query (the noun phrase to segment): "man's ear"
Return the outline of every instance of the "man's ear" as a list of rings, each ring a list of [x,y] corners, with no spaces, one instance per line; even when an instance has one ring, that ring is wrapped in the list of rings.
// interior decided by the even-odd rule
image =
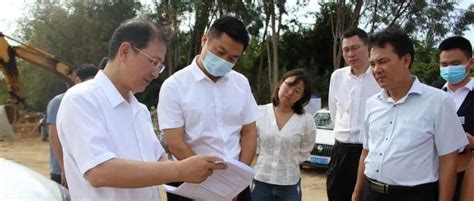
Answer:
[[[404,67],[408,69],[409,69],[410,65],[411,62],[413,58],[412,57],[409,53],[406,53],[402,58]]]
[[[75,84],[78,84],[82,82],[82,81],[79,76],[76,76],[74,79]]]
[[[117,54],[118,58],[120,62],[126,62],[128,59],[129,54],[133,52],[133,46],[128,42],[123,42],[119,47]]]
[[[203,34],[201,38],[201,48],[205,47],[203,46],[206,45],[207,41],[208,43],[208,38],[207,34]]]

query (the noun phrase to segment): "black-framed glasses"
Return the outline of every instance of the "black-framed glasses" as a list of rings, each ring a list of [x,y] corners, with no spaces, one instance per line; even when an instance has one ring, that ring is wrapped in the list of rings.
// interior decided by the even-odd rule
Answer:
[[[361,48],[364,44],[360,45],[355,45],[348,47],[343,48],[343,53],[348,54],[350,52],[355,52]]]
[[[165,70],[166,66],[161,62],[157,59],[152,57],[143,51],[135,47],[133,48],[143,55],[149,59],[152,64],[154,68],[154,69],[159,71],[159,73],[161,73]]]

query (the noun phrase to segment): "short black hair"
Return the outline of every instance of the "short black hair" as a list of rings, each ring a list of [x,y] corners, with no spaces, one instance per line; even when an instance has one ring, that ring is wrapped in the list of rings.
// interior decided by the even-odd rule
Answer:
[[[79,66],[74,70],[74,75],[78,77],[83,81],[93,78],[97,73],[99,70],[94,64],[90,64],[86,63]]]
[[[132,44],[135,48],[139,49],[143,49],[147,47],[149,42],[156,39],[166,44],[167,39],[165,34],[162,29],[159,25],[143,19],[134,18],[124,21],[114,32],[110,41],[109,48],[108,56],[107,56],[110,60],[114,59],[117,53],[120,46],[123,42],[128,42]]]
[[[364,43],[364,44],[368,44],[368,34],[363,30],[359,28],[355,27],[352,27],[348,29],[343,33],[343,39],[345,38],[349,38],[354,36],[358,36]]]
[[[107,57],[103,57],[100,62],[98,66],[98,68],[103,70],[103,68],[104,70],[107,64],[108,60],[108,58]]]
[[[412,42],[407,33],[394,28],[388,28],[374,34],[369,37],[369,41],[370,47],[379,47],[384,48],[388,43],[393,47],[395,52],[400,58],[407,54],[411,54],[411,60],[409,65],[409,69],[410,68],[414,60],[415,55],[414,46]]]
[[[207,34],[209,39],[212,39],[220,37],[222,33],[224,33],[234,40],[241,43],[244,47],[244,52],[247,47],[249,42],[249,35],[243,22],[237,18],[236,17],[228,16],[224,16],[214,21],[209,30]]]
[[[450,37],[441,42],[441,43],[438,48],[439,52],[455,49],[459,49],[464,53],[467,58],[472,58],[472,47],[470,41],[465,38],[461,36],[452,36],[454,37]]]
[[[295,80],[291,83],[287,83],[288,85],[293,86],[297,85],[300,81],[302,81],[305,87],[304,86],[304,91],[302,96],[301,99],[294,103],[292,107],[293,111],[297,114],[300,115],[304,113],[305,112],[304,108],[309,102],[311,98],[311,91],[312,87],[311,80],[309,75],[304,69],[300,68],[296,69],[294,69],[287,72],[286,72],[280,80],[278,85],[275,88],[273,92],[272,98],[272,102],[275,107],[279,105],[280,101],[278,96],[278,92],[280,88],[280,87],[283,83],[288,77],[296,76]]]

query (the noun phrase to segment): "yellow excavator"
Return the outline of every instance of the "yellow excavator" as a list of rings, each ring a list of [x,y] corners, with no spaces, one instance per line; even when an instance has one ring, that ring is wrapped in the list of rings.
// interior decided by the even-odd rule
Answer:
[[[55,56],[45,51],[20,42],[0,32],[0,69],[6,84],[9,95],[9,98],[6,103],[15,107],[25,107],[25,102],[20,92],[20,79],[16,61],[17,57],[58,75],[65,80],[66,83],[71,86],[73,83],[73,66],[61,60]],[[21,45],[15,46],[11,46],[6,39],[16,42]]]
[[[21,83],[17,66],[17,58],[21,59],[58,75],[71,87],[73,84],[73,66],[61,60],[55,56],[45,51],[20,42],[0,32],[0,71],[6,84],[9,95],[5,107],[8,119],[11,123],[15,122],[18,116],[18,110],[26,107],[25,101],[20,92],[20,87]],[[17,46],[12,46],[8,43],[7,39],[15,42],[21,44]]]

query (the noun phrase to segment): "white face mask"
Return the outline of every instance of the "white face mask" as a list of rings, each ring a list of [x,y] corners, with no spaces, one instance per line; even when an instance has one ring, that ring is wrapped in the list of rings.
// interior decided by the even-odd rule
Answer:
[[[220,77],[230,72],[235,65],[234,63],[229,62],[224,59],[221,58],[214,54],[206,48],[207,50],[207,54],[203,59],[202,57],[202,62],[206,70],[212,75],[216,77]]]

